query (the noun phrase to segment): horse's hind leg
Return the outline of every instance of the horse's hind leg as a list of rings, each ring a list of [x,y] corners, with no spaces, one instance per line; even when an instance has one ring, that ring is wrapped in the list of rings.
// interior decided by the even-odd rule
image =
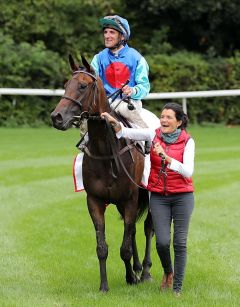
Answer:
[[[130,224],[124,223],[124,235],[122,245],[120,249],[120,253],[121,257],[124,262],[126,270],[126,282],[129,284],[136,284],[138,281],[137,275],[134,272],[132,268],[131,262],[132,254],[133,256],[132,242],[133,230],[134,224]]]
[[[146,219],[144,223],[144,231],[146,239],[145,256],[143,262],[143,269],[141,277],[141,281],[147,281],[152,279],[151,276],[150,272],[149,272],[152,265],[151,258],[151,242],[153,235],[153,228],[152,219],[150,211],[148,211],[148,214]]]
[[[106,267],[106,262],[108,255],[108,247],[105,238],[105,224],[104,215],[106,207],[105,208],[105,203],[100,203],[95,200],[95,199],[88,196],[87,199],[88,207],[91,218],[95,227],[97,244],[97,255],[99,260],[100,272],[100,288],[99,290],[103,292],[107,292],[109,290],[108,285]]]

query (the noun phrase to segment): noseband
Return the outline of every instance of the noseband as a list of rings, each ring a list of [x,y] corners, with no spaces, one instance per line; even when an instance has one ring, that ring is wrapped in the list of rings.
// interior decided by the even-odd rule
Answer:
[[[88,75],[94,79],[94,83],[88,84],[87,87],[91,85],[92,87],[93,85],[94,91],[94,97],[93,102],[90,106],[90,109],[92,104],[95,104],[96,92],[96,90],[97,86],[96,88],[97,77],[90,73],[83,70],[76,70],[78,71],[74,71],[73,74],[74,75],[78,73],[82,73]],[[63,99],[63,98],[71,101],[75,103],[80,106],[81,109],[82,107],[82,103],[80,99],[79,100],[65,95],[64,95],[60,98]],[[83,98],[86,96],[81,97]]]

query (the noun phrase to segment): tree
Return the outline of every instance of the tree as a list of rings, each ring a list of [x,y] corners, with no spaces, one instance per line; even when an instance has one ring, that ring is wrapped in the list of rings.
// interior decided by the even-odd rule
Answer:
[[[129,10],[133,12],[129,15],[132,20],[137,19],[137,23],[135,23],[135,29],[137,33],[141,33],[141,40],[147,43],[157,37],[157,33],[163,28],[168,29],[167,37],[164,38],[169,44],[173,46],[175,50],[184,49],[205,53],[216,56],[217,55],[228,56],[233,54],[235,50],[240,49],[240,2],[237,0],[204,0],[200,1],[184,0],[142,0],[139,5],[137,0],[128,0]]]

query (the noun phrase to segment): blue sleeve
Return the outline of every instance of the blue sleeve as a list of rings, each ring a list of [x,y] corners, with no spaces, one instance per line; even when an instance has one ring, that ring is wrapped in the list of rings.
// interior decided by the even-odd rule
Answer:
[[[140,100],[146,97],[149,93],[150,89],[150,85],[148,76],[149,72],[149,67],[144,57],[141,57],[141,58],[136,69],[135,78],[136,85],[133,88],[133,93],[131,96],[131,98],[136,100]]]
[[[91,62],[91,65],[94,69],[97,75],[98,74],[99,76],[99,72],[98,59],[98,55],[96,54],[93,58]]]

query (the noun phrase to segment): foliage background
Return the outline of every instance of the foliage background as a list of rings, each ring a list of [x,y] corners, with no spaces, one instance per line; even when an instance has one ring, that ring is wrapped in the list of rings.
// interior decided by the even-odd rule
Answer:
[[[64,82],[69,75],[69,71],[67,59],[69,52],[79,59],[82,52],[90,60],[99,51],[103,48],[101,31],[98,22],[99,18],[108,14],[119,14],[128,19],[131,26],[132,35],[129,44],[140,51],[146,58],[150,67],[151,92],[232,89],[240,88],[240,43],[238,38],[240,34],[240,3],[236,0],[229,1],[223,0],[204,0],[198,2],[187,0],[144,0],[140,2],[132,0],[126,2],[122,0],[84,0],[80,1],[72,0],[38,0],[8,1],[0,0],[0,87],[33,88],[62,88]],[[11,96],[1,96],[0,101],[0,126],[12,126],[25,125],[38,126],[42,124],[49,124],[49,114],[57,102],[57,98],[41,97]],[[191,121],[201,123],[205,121],[216,122],[223,122],[227,124],[240,124],[240,111],[239,98],[212,98],[210,99],[193,99],[189,105],[189,114]],[[164,102],[156,101],[145,101],[146,108],[158,113]]]

